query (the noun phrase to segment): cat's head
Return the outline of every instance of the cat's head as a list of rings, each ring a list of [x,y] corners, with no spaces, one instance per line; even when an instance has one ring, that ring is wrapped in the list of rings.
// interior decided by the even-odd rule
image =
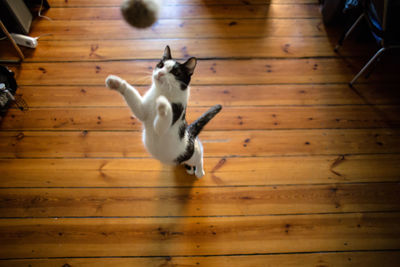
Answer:
[[[185,91],[189,84],[197,62],[196,58],[192,57],[188,59],[185,63],[180,63],[172,59],[171,52],[169,46],[166,46],[164,52],[163,57],[157,65],[153,72],[152,78],[154,83],[158,86],[167,88],[171,89],[175,88],[179,88]]]

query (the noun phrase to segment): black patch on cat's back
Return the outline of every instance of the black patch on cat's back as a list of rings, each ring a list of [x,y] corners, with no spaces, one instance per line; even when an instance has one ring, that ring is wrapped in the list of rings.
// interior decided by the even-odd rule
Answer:
[[[173,115],[172,125],[174,125],[179,118],[181,117],[182,113],[184,110],[184,108],[182,104],[180,103],[171,103],[171,104]]]
[[[184,138],[187,126],[187,124],[184,120],[180,126],[178,134],[179,134],[180,140],[182,140]]]
[[[185,122],[181,126],[179,130],[179,135],[182,140],[186,132],[188,133],[188,142],[185,150],[175,161],[178,165],[188,160],[193,156],[194,152],[194,146],[197,136],[203,128],[215,115],[219,113],[222,108],[222,105],[215,105],[206,112],[197,120],[188,126],[185,120],[182,121]]]
[[[193,156],[194,152],[194,146],[195,138],[191,137],[189,137],[188,143],[186,147],[185,152],[180,155],[175,161],[178,164],[180,164],[186,161],[187,161]]]

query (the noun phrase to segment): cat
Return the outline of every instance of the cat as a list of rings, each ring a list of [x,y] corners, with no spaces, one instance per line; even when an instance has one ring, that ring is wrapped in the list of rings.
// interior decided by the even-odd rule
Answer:
[[[192,57],[182,64],[172,59],[170,47],[166,45],[162,58],[158,63],[153,71],[152,78],[152,85],[142,98],[135,88],[128,84],[125,80],[113,75],[108,76],[106,80],[106,86],[111,89],[118,91],[124,98],[133,113],[144,125],[142,140],[147,150],[153,157],[166,164],[184,164],[188,173],[199,178],[204,177],[203,160],[203,148],[198,135],[205,125],[222,109],[222,105],[216,105],[212,107],[193,123],[188,125],[185,117],[190,91],[189,84],[193,73],[197,63],[197,59]]]

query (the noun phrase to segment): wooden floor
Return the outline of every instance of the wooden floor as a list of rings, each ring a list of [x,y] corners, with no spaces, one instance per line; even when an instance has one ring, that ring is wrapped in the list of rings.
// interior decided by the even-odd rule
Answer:
[[[160,21],[150,29],[140,31],[127,26],[121,19],[118,0],[50,0],[52,8],[45,14],[54,20],[34,19],[30,36],[42,36],[35,50],[23,49],[28,58],[20,65],[9,65],[15,72],[20,87],[18,91],[30,106],[30,110],[24,113],[14,108],[3,118],[0,127],[0,266],[311,266],[398,266],[400,259],[400,65],[392,64],[390,56],[384,57],[368,80],[362,78],[353,90],[346,84],[375,51],[373,46],[350,39],[339,55],[332,52],[339,31],[324,28],[316,0],[255,0],[165,0]],[[171,46],[174,58],[182,59],[195,55],[199,60],[192,82],[188,118],[191,122],[210,106],[219,103],[224,106],[223,111],[206,128],[199,137],[204,141],[206,175],[201,181],[187,175],[183,168],[164,166],[149,156],[141,142],[141,127],[119,95],[105,88],[104,81],[108,74],[117,74],[133,84],[143,93],[150,83],[150,74],[167,44]],[[12,49],[2,49],[2,56],[12,56]]]

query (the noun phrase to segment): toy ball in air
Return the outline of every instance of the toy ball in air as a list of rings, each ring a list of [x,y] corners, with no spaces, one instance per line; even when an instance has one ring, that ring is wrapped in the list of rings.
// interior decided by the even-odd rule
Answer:
[[[134,27],[139,28],[145,28],[149,27],[155,23],[158,18],[162,0],[123,0],[121,7],[121,11],[124,18],[128,23]]]

